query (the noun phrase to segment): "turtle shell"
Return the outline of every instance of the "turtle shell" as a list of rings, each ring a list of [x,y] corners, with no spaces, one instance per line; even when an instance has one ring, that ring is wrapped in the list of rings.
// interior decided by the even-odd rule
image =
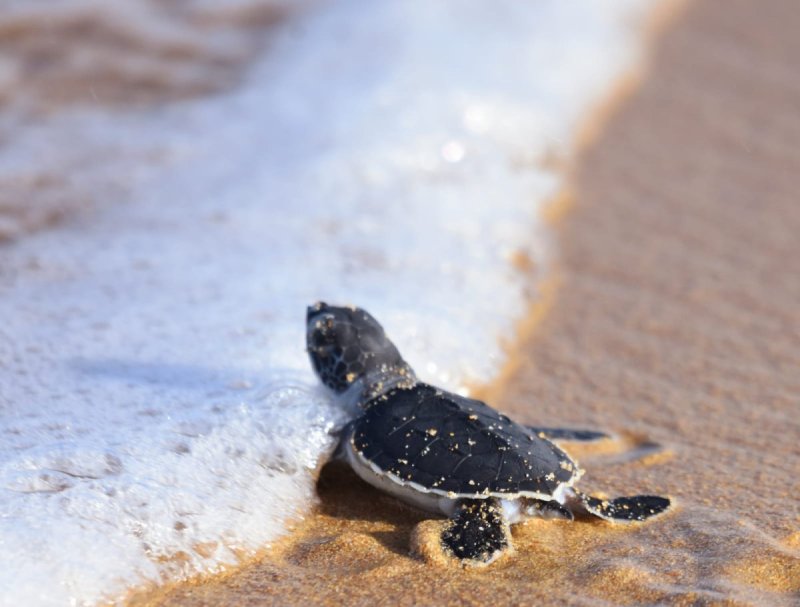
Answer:
[[[368,403],[365,413],[355,421],[350,438],[354,451],[376,471],[401,484],[415,484],[420,490],[438,493],[451,497],[477,497],[523,495],[540,498],[551,496],[560,485],[571,483],[579,473],[577,465],[557,446],[480,401],[459,396],[419,382],[414,387],[394,389]]]

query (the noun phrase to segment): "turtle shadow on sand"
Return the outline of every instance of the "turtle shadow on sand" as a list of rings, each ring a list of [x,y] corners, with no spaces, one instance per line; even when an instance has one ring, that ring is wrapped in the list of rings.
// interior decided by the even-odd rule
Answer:
[[[340,461],[331,461],[322,468],[317,484],[317,490],[320,501],[317,512],[322,515],[338,521],[347,523],[349,529],[368,534],[390,551],[403,557],[408,557],[409,551],[408,546],[409,536],[416,525],[430,517],[423,512],[408,506],[374,488],[358,477],[354,471],[345,463]]]

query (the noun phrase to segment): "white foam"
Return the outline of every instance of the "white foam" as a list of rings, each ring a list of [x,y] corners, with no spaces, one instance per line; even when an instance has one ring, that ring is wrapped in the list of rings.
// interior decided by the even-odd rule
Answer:
[[[549,153],[567,154],[575,126],[637,56],[639,39],[632,21],[649,3],[645,0],[419,2],[334,2],[316,5],[285,26],[240,91],[154,111],[69,112],[19,132],[15,149],[0,158],[0,174],[8,176],[42,164],[70,167],[72,181],[87,190],[113,181],[130,191],[125,202],[78,223],[23,239],[4,250],[0,279],[0,532],[2,604],[52,605],[113,600],[133,586],[212,571],[266,545],[313,502],[313,472],[335,443],[331,433],[348,415],[317,385],[304,354],[304,307],[317,299],[362,304],[380,320],[421,377],[457,389],[467,381],[489,381],[504,359],[498,339],[512,337],[513,324],[525,312],[528,277],[509,262],[516,252],[525,251],[542,267],[550,244],[539,218],[541,205],[559,189],[559,177],[538,162]]]

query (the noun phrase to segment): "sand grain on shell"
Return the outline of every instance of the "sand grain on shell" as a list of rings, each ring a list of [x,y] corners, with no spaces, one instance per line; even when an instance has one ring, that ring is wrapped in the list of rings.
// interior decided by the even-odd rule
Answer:
[[[796,605],[800,598],[800,516],[798,512],[798,408],[800,352],[800,288],[795,260],[800,259],[799,148],[788,144],[790,133],[800,133],[800,95],[790,58],[800,56],[799,19],[793,0],[699,0],[664,40],[649,79],[611,123],[602,139],[584,158],[577,179],[576,208],[562,225],[561,285],[555,304],[522,351],[520,364],[494,402],[521,421],[603,427],[634,438],[631,442],[577,455],[587,471],[581,487],[596,493],[667,492],[679,504],[672,513],[645,525],[616,526],[601,522],[532,521],[513,530],[518,555],[482,572],[432,566],[409,556],[409,537],[424,516],[363,485],[347,468],[327,467],[319,484],[323,507],[262,561],[217,582],[182,587],[165,596],[146,599],[164,605],[265,604],[369,604],[388,599],[397,604],[530,604],[723,604]],[[627,459],[621,455],[650,442],[665,448]]]

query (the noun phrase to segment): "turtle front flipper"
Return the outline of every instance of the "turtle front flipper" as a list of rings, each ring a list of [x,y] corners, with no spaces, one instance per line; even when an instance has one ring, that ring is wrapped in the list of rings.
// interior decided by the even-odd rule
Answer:
[[[345,424],[340,428],[329,431],[329,434],[337,439],[336,445],[330,457],[330,461],[349,462],[348,455],[349,443],[352,437],[356,420],[351,420]]]
[[[528,426],[529,430],[552,441],[558,441],[593,442],[612,437],[608,434],[600,431],[576,429],[543,427]]]
[[[649,495],[642,495],[622,497],[611,499],[603,499],[587,495],[579,492],[574,492],[577,500],[584,511],[590,514],[609,521],[643,521],[666,511],[671,505],[670,499],[664,497]]]
[[[511,536],[509,526],[503,515],[502,509],[495,499],[468,499],[460,502],[448,525],[442,533],[441,540],[444,549],[467,565],[489,565],[511,549]]]

